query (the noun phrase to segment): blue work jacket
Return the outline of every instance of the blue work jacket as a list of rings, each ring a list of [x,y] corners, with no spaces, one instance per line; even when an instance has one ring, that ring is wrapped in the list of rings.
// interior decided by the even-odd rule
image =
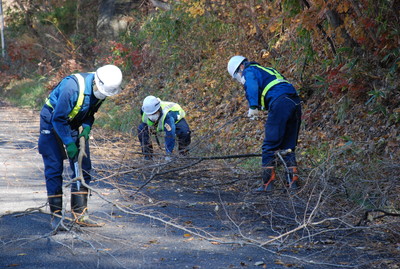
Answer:
[[[95,97],[93,93],[94,73],[80,73],[79,75],[83,76],[85,84],[83,102],[76,115],[71,118],[71,112],[73,111],[77,104],[80,92],[79,89],[79,84],[74,74],[63,79],[53,90],[50,94],[46,103],[46,105],[53,109],[53,113],[51,121],[54,129],[65,145],[72,143],[74,141],[71,135],[71,131],[80,128],[78,127],[92,126],[94,121],[94,116],[104,100],[100,100]]]
[[[262,94],[265,88],[273,81],[277,79],[277,77],[264,70],[268,68],[259,66],[259,64],[255,62],[247,62],[243,71],[243,75],[245,79],[244,87],[246,94],[246,98],[250,106],[248,107],[268,110],[271,104],[280,96],[284,94],[293,94],[298,95],[293,85],[286,81],[282,75],[280,75],[283,79],[278,83],[271,87],[267,92],[264,98],[264,107],[262,107]],[[269,69],[275,72],[278,72],[273,69]]]
[[[170,127],[170,129],[164,128],[165,134],[165,142],[166,152],[171,154],[173,150],[175,145],[176,129],[176,123],[178,123],[178,120],[179,112],[175,111],[169,111],[165,118],[164,123],[164,127],[167,123]]]

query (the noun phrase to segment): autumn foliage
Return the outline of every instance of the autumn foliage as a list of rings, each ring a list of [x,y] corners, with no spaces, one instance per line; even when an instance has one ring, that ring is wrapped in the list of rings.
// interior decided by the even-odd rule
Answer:
[[[37,75],[47,77],[47,90],[51,89],[58,80],[69,73],[84,69],[91,70],[100,64],[113,63],[123,68],[125,79],[124,92],[100,113],[100,120],[110,118],[106,114],[115,113],[112,118],[119,120],[104,125],[124,131],[131,130],[141,102],[146,95],[153,94],[163,99],[179,102],[185,109],[196,136],[207,141],[209,150],[223,150],[219,153],[244,152],[259,152],[263,133],[263,122],[249,122],[244,116],[248,107],[241,86],[230,79],[226,71],[227,60],[233,55],[241,54],[266,66],[273,66],[285,75],[298,90],[304,102],[304,118],[299,149],[309,153],[315,141],[329,143],[331,148],[339,147],[349,141],[362,141],[374,144],[379,143],[379,147],[368,147],[368,151],[394,157],[399,149],[399,88],[400,42],[399,15],[400,5],[398,1],[346,0],[292,0],[278,1],[198,0],[162,1],[170,6],[170,10],[160,10],[147,1],[140,5],[131,4],[131,9],[123,10],[123,18],[129,24],[125,30],[109,39],[89,29],[96,29],[96,9],[79,1],[64,0],[60,1],[40,1],[36,4],[20,1],[8,10],[6,22],[14,36],[8,47],[9,64],[2,62],[2,71],[15,76]]]

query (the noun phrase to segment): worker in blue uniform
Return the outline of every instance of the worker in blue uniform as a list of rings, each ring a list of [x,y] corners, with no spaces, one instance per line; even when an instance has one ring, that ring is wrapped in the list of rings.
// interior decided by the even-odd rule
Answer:
[[[293,85],[288,82],[283,75],[273,68],[262,66],[256,62],[251,62],[242,56],[238,55],[232,57],[228,63],[227,68],[230,75],[244,86],[245,91],[249,106],[248,117],[255,120],[260,110],[268,110],[268,116],[265,125],[265,136],[262,147],[262,161],[263,173],[262,177],[263,185],[254,191],[259,192],[272,191],[275,178],[275,152],[279,150],[285,150],[289,149],[292,151],[283,157],[288,169],[286,173],[287,184],[290,189],[297,189],[299,186],[298,182],[297,165],[295,150],[297,145],[298,137],[301,121],[301,101]]]
[[[141,124],[138,127],[138,137],[141,144],[142,151],[146,160],[152,160],[153,148],[150,137],[151,133],[158,133],[165,132],[165,142],[166,160],[170,160],[177,140],[178,140],[178,148],[179,154],[184,155],[188,154],[188,147],[191,142],[191,131],[185,119],[185,112],[178,103],[162,101],[158,98],[154,96],[148,96],[143,100],[143,105],[141,110],[142,120]]]
[[[38,144],[38,149],[43,159],[47,193],[50,210],[53,215],[61,215],[63,204],[63,191],[62,187],[63,181],[63,161],[68,158],[73,172],[73,179],[75,175],[74,164],[78,156],[79,137],[84,136],[87,141],[94,121],[94,116],[107,96],[111,96],[120,92],[122,79],[122,72],[116,65],[106,65],[97,69],[96,72],[78,73],[65,77],[50,93],[40,113],[40,134]],[[71,210],[76,222],[83,226],[96,226],[95,222],[88,217],[87,210],[88,189],[77,182],[71,184]],[[90,172],[91,166],[89,143],[85,143],[87,156],[82,159],[83,178],[88,185],[91,180]],[[62,229],[59,218],[52,216],[51,225],[53,229]],[[79,127],[84,130],[79,134]]]

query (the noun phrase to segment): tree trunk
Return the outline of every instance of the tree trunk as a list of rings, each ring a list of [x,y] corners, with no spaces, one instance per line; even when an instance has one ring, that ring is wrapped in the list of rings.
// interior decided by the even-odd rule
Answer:
[[[269,50],[270,50],[269,46],[265,39],[263,35],[263,32],[259,26],[257,20],[255,8],[256,5],[254,0],[250,0],[249,7],[250,12],[251,16],[252,22],[256,30],[255,39],[261,43],[264,49]]]
[[[77,5],[76,32],[78,39],[79,52],[81,53],[83,57],[82,61],[91,64],[94,60],[95,56],[93,50],[94,45],[95,47],[94,41],[96,37],[97,29],[96,29],[98,13],[98,0],[78,0]]]
[[[329,44],[331,48],[333,54],[336,55],[336,49],[333,41],[331,37],[327,35],[326,31],[324,30],[322,25],[319,23],[317,23],[317,27],[321,32],[324,37],[325,37]],[[307,0],[303,0],[303,2],[304,6],[308,9],[310,8],[310,4]]]
[[[326,13],[326,17],[329,23],[333,29],[336,29],[340,27],[343,23],[343,22],[338,13],[334,10],[328,10]],[[344,46],[346,47],[353,48],[358,46],[358,45],[351,37],[344,28],[341,28],[339,31],[340,36],[344,41]]]
[[[115,10],[116,0],[100,0],[99,13],[97,23],[97,30],[98,36],[99,38],[103,38],[109,36],[113,36],[113,31],[111,25],[111,21],[115,13]]]

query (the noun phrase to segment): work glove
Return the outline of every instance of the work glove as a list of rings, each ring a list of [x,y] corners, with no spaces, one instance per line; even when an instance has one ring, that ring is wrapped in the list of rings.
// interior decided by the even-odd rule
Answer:
[[[70,159],[74,159],[77,155],[78,153],[78,149],[75,143],[73,142],[71,143],[70,143],[66,146],[67,152],[67,154]]]
[[[80,133],[78,138],[82,137],[83,136],[85,137],[86,141],[89,140],[89,134],[91,130],[91,127],[89,126],[85,126],[82,132]]]
[[[250,119],[251,120],[256,120],[258,117],[259,110],[256,108],[254,109],[250,108],[248,112],[248,115],[247,115]]]

